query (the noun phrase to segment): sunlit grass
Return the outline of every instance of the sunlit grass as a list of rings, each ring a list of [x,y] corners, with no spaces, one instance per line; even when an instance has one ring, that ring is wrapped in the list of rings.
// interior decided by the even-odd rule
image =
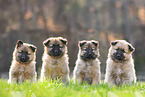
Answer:
[[[99,85],[95,85],[91,86],[87,84],[81,84],[83,85],[78,84],[74,84],[72,80],[71,81],[69,85],[67,85],[60,83],[56,81],[46,82],[48,81],[43,82],[43,83],[38,81],[37,83],[31,83],[25,82],[22,84],[8,84],[6,80],[2,80],[1,78],[0,83],[0,97],[145,97],[145,83],[143,83],[139,82],[134,85],[128,85],[120,87],[111,86],[107,86],[109,85],[103,83]]]

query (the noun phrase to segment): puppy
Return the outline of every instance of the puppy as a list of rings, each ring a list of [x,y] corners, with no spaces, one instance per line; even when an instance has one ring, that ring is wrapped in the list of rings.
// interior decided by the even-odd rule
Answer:
[[[51,80],[58,79],[64,83],[68,83],[70,81],[69,74],[69,68],[68,63],[69,65],[69,60],[67,52],[67,40],[61,37],[54,37],[46,39],[43,43],[44,47],[44,53],[42,58],[43,64],[42,62],[41,76],[40,80],[43,81],[45,79]]]
[[[108,58],[106,64],[107,62],[106,70],[105,81],[106,83],[110,83],[112,85],[121,85],[135,83],[136,81],[136,76],[134,66],[134,61],[132,57],[132,53],[133,53],[135,49],[133,48],[131,44],[130,44],[124,40],[118,40],[111,42],[111,46],[109,50]]]
[[[26,43],[21,42],[23,41],[18,40],[14,51],[13,54],[13,59],[10,67],[9,74],[9,78],[8,83],[20,83],[25,81],[29,81],[33,82],[36,81],[37,73],[36,75],[35,67],[36,61],[35,63],[36,55],[36,47],[33,45]]]
[[[78,81],[81,85],[84,81],[85,82],[89,84],[96,84],[100,83],[101,76],[100,67],[100,61],[98,60],[99,54],[99,47],[98,49],[99,44],[98,41],[90,40],[92,41],[87,41],[83,40],[85,41],[79,41],[78,45],[79,47],[78,60],[77,58],[75,69],[74,67],[73,76],[74,82]]]

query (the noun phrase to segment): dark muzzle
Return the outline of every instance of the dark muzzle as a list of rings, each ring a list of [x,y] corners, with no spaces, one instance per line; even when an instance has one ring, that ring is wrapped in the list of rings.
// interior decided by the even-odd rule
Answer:
[[[124,51],[120,50],[117,50],[117,52],[113,54],[113,58],[114,58],[118,60],[124,60],[125,56],[124,55]]]
[[[59,46],[55,45],[57,46],[53,46],[51,51],[49,53],[50,56],[55,56],[53,57],[61,56],[62,55],[62,51],[61,51]]]
[[[20,53],[19,57],[18,55],[19,61],[24,62],[28,62],[29,58],[27,54],[24,52],[22,53]]]
[[[87,49],[85,54],[84,55],[83,57],[82,55],[82,59],[86,60],[89,59],[95,59],[96,57],[96,56],[93,51],[92,49]]]

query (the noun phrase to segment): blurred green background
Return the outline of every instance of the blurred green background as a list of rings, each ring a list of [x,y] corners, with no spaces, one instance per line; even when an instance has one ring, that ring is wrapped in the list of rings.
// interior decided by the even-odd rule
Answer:
[[[12,54],[17,40],[22,40],[23,42],[27,42],[33,44],[37,47],[37,65],[36,63],[37,68],[38,76],[40,75],[41,63],[42,63],[41,59],[43,52],[43,47],[42,43],[46,38],[54,36],[61,36],[67,38],[68,42],[68,53],[70,58],[70,62],[69,67],[70,65],[71,75],[77,58],[78,46],[77,44],[79,40],[98,40],[100,44],[100,55],[99,59],[101,60],[102,64],[101,63],[102,78],[103,80],[106,66],[106,62],[108,51],[110,45],[110,41],[118,39],[124,39],[131,43],[136,49],[133,55],[135,62],[135,67],[137,74],[138,80],[145,81],[145,21],[145,0],[0,0],[0,78],[8,78],[8,73],[12,58]]]

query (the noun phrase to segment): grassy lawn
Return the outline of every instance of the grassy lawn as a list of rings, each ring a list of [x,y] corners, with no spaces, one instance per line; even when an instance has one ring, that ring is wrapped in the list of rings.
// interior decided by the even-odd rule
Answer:
[[[101,85],[96,85],[92,86],[85,84],[81,85],[77,84],[74,84],[72,80],[69,85],[65,85],[61,83],[55,82],[46,82],[40,83],[42,82],[32,83],[28,83],[26,82],[22,84],[8,84],[7,81],[1,80],[0,81],[0,97],[145,97],[145,83],[138,82],[137,84],[128,86],[116,87],[112,87],[102,83]]]

